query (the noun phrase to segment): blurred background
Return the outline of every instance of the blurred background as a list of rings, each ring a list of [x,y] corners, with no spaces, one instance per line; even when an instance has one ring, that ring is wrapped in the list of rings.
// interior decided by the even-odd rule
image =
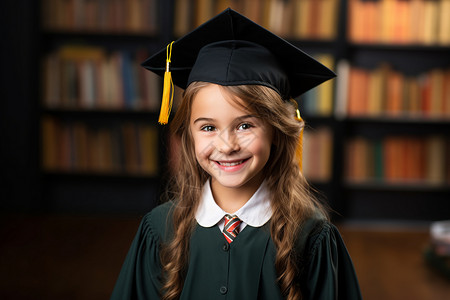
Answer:
[[[228,7],[233,8],[307,52],[335,71],[338,77],[296,99],[307,125],[304,146],[304,172],[319,196],[331,205],[333,221],[339,226],[355,265],[364,299],[450,299],[450,255],[446,243],[430,232],[433,222],[450,219],[450,0],[109,0],[1,0],[1,36],[0,167],[2,174],[0,201],[0,299],[108,299],[141,217],[159,203],[169,172],[169,155],[176,156],[177,148],[167,139],[167,128],[157,124],[162,81],[138,65],[148,56]],[[182,91],[177,90],[177,102]]]

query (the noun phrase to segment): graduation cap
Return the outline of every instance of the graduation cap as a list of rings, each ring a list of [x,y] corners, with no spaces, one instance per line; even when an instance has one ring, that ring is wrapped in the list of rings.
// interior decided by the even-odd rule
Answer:
[[[170,93],[172,82],[184,90],[191,82],[200,81],[215,83],[221,85],[242,85],[255,84],[267,86],[275,90],[286,100],[296,97],[327,80],[336,77],[334,73],[310,56],[290,43],[260,26],[232,9],[228,8],[218,15],[155,54],[142,63],[143,67],[164,77],[163,100],[159,123],[166,124],[170,113],[171,104]]]

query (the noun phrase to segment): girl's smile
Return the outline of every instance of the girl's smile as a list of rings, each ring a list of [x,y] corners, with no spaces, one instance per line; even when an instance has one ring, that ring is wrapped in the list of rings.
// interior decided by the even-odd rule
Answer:
[[[231,161],[215,161],[215,162],[221,170],[225,171],[226,172],[235,172],[239,170],[245,166],[245,163],[249,161],[249,158],[247,158],[247,159]]]
[[[240,99],[232,100],[219,85],[210,84],[199,90],[193,101],[190,122],[190,127],[194,143],[196,157],[199,164],[211,177],[211,187],[213,191],[224,190],[242,195],[249,195],[248,199],[257,189],[264,179],[263,169],[269,159],[272,142],[272,129],[265,121],[244,108],[244,104]]]

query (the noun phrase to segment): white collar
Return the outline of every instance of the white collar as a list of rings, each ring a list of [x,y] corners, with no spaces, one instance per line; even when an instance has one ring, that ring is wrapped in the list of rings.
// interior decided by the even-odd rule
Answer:
[[[248,201],[237,211],[232,214],[239,217],[244,223],[254,227],[260,227],[269,221],[272,215],[271,203],[267,186],[264,181],[258,189]],[[195,217],[200,226],[207,227],[211,227],[220,222],[227,213],[220,208],[216,203],[213,197],[210,185],[210,181],[208,180],[203,187],[203,191]]]

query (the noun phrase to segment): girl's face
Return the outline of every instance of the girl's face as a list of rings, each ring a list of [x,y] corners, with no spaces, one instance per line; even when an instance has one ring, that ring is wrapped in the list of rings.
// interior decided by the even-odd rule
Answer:
[[[194,142],[196,158],[202,168],[211,175],[211,187],[228,188],[247,190],[252,188],[255,192],[264,179],[263,169],[269,158],[273,135],[272,128],[263,120],[237,104],[226,95],[218,85],[210,84],[200,89],[193,100],[190,121],[190,127]]]

